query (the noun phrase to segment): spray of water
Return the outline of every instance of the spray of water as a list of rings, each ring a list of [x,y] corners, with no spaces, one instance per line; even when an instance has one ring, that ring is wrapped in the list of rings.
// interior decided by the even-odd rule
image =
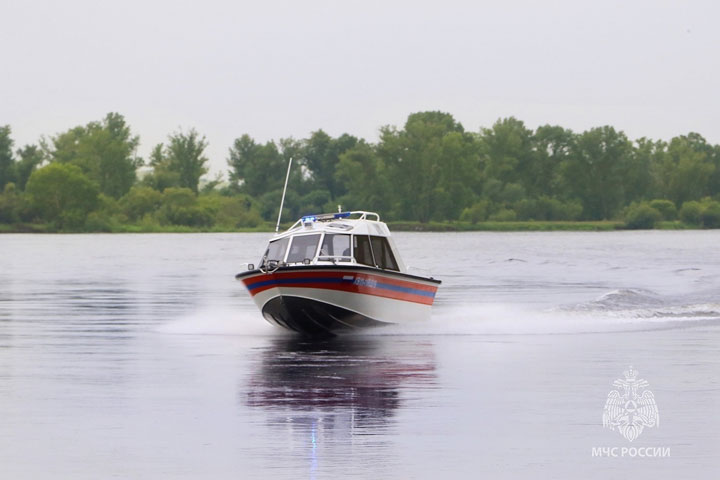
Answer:
[[[237,310],[227,308],[205,307],[157,327],[157,331],[161,333],[172,334],[199,335],[235,335],[258,336],[277,335],[280,330],[266,322],[257,311]]]
[[[648,291],[616,290],[607,293],[590,302],[577,305],[568,305],[544,310],[521,304],[457,304],[435,308],[429,321],[410,324],[395,324],[382,328],[363,330],[363,335],[514,335],[559,334],[635,331],[684,327],[720,323],[720,303],[669,304],[660,297]],[[268,324],[256,310],[206,307],[162,325],[156,330],[168,334],[211,335],[277,336],[290,333]]]

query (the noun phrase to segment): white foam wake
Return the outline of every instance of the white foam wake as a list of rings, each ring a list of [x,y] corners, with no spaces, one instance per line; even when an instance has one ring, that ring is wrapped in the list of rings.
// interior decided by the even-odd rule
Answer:
[[[271,325],[263,319],[259,312],[255,311],[235,310],[227,308],[206,307],[202,308],[159,326],[156,330],[160,333],[173,334],[204,335],[243,335],[256,336],[277,334],[280,329]]]
[[[562,334],[628,331],[689,326],[705,323],[720,323],[720,303],[711,303],[680,305],[662,305],[658,298],[649,293],[614,291],[588,303],[543,310],[528,305],[496,304],[468,304],[446,305],[435,308],[430,321],[404,324],[398,324],[376,329],[362,330],[362,335],[497,335]],[[210,307],[203,308],[160,326],[155,330],[165,334],[272,336],[291,334],[267,323],[257,311]],[[647,301],[637,301],[639,296]]]

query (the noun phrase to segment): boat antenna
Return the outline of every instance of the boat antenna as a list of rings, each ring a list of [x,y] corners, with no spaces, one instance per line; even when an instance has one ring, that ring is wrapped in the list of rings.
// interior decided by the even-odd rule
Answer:
[[[275,232],[278,232],[281,220],[283,206],[290,173],[292,162],[292,157],[290,157],[283,191],[278,218],[276,226]]]

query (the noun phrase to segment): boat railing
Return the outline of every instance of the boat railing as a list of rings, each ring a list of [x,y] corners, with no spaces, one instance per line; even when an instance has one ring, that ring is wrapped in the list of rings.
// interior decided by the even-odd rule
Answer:
[[[258,270],[259,270],[263,273],[273,273],[281,267],[285,266],[285,262],[280,261],[276,260],[267,260],[265,257],[258,266]]]
[[[302,226],[311,224],[315,222],[324,222],[336,220],[342,220],[346,219],[351,220],[357,220],[380,221],[380,215],[374,212],[362,211],[350,211],[346,212],[311,215],[304,216],[295,222],[287,231],[293,230]]]
[[[370,216],[374,217],[374,221],[380,221],[380,215],[374,212],[362,211],[353,211],[347,213],[351,214],[349,216],[355,215],[359,215],[359,219],[358,217],[357,220],[373,220],[368,218],[368,216]]]

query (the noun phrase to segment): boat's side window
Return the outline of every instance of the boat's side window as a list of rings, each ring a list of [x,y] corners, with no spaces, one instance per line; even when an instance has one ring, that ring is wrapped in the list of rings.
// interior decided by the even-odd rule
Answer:
[[[399,271],[399,268],[394,256],[392,250],[386,237],[374,236],[370,236],[371,242],[372,250],[376,263],[380,268],[397,271]]]
[[[279,240],[274,241],[270,242],[267,250],[263,258],[263,263],[269,261],[280,261],[284,260],[285,253],[287,249],[289,239],[290,238],[286,237]]]
[[[353,235],[354,256],[357,263],[371,266],[375,266],[372,253],[369,236],[365,235]]]
[[[290,249],[287,260],[287,263],[298,263],[303,262],[306,258],[312,260],[315,256],[320,237],[320,234],[315,234],[311,235],[302,235],[293,237],[290,247]]]
[[[338,261],[350,261],[350,235],[346,234],[328,234],[326,233],[321,247],[320,256],[323,257],[348,257],[346,258],[339,258]]]

